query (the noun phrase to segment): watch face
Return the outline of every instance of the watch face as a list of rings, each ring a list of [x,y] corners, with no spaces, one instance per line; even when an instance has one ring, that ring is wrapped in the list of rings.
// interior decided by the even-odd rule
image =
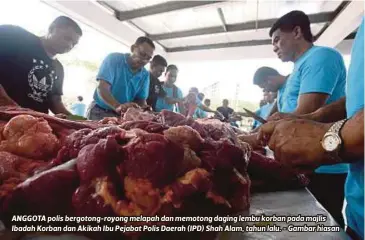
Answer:
[[[330,152],[336,150],[341,143],[341,142],[340,138],[336,135],[326,135],[323,141],[323,146],[325,150]]]

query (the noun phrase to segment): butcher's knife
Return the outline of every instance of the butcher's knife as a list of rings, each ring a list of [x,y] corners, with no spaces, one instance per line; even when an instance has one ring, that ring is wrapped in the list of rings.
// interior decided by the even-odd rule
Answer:
[[[249,116],[253,118],[263,124],[267,123],[267,121],[259,116],[253,112],[245,108],[243,108]]]

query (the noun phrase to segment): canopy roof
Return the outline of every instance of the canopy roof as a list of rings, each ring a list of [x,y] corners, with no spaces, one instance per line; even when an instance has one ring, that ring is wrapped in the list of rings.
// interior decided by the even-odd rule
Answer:
[[[46,3],[66,12],[77,18],[86,22],[130,46],[138,35],[147,35],[159,45],[158,52],[175,60],[193,60],[230,59],[266,57],[273,57],[271,42],[268,32],[273,23],[282,15],[293,10],[301,10],[310,16],[312,32],[318,44],[333,47],[338,47],[345,54],[349,53],[351,40],[361,20],[364,10],[363,3],[355,1],[341,1],[319,0],[314,1],[294,0],[275,0],[265,1],[261,0],[219,1],[182,1],[160,0],[121,0],[117,1],[47,1]],[[92,9],[93,14],[86,13]]]

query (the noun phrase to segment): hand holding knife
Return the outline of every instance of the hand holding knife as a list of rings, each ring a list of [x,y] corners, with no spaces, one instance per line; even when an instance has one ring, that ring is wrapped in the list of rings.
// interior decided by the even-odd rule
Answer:
[[[253,112],[252,112],[249,110],[245,108],[242,108],[246,111],[247,115],[248,115],[253,118],[259,122],[263,124],[267,123],[267,121]]]

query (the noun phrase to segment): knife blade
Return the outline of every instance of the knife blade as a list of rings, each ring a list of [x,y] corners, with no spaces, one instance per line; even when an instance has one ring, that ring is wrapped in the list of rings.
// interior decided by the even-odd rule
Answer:
[[[267,121],[259,116],[253,112],[245,108],[243,108],[249,116],[253,118],[263,124],[267,123]]]

